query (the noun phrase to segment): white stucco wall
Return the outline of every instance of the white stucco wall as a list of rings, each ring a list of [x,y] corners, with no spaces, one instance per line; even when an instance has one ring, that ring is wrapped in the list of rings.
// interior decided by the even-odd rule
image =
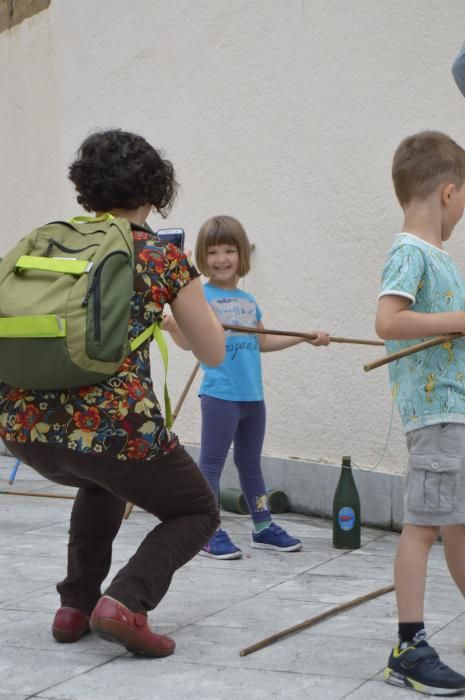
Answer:
[[[336,335],[374,337],[373,322],[380,271],[388,247],[402,220],[390,183],[390,162],[397,143],[407,134],[427,128],[441,129],[465,144],[465,101],[454,86],[449,67],[465,36],[465,3],[461,0],[121,0],[53,0],[49,9],[0,36],[0,255],[35,224],[76,213],[77,207],[65,171],[79,143],[95,127],[119,127],[139,132],[173,159],[182,189],[166,225],[184,227],[191,247],[200,223],[214,213],[228,213],[241,219],[256,247],[252,273],[245,279],[245,288],[257,296],[268,327],[306,330],[321,327]],[[392,409],[385,368],[365,375],[362,364],[380,355],[380,350],[336,345],[324,350],[303,346],[263,357],[268,414],[265,454],[337,461],[345,453],[362,465],[373,465],[383,450]],[[184,442],[199,442],[199,405],[193,391],[179,418],[177,429]],[[170,390],[175,402],[193,365],[193,358],[174,347],[171,354]],[[404,462],[404,442],[396,415],[388,451],[379,469],[399,472]],[[460,224],[449,247],[465,273],[463,256],[465,224]],[[153,374],[156,378],[158,361],[155,348]]]

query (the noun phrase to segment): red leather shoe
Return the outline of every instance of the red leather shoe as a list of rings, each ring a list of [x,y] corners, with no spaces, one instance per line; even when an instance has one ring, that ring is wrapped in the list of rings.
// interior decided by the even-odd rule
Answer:
[[[77,641],[86,634],[90,633],[90,617],[80,610],[70,607],[61,607],[56,614],[52,626],[52,634],[56,641],[64,643],[72,643]]]
[[[175,643],[170,637],[153,633],[148,624],[146,614],[133,612],[118,601],[108,596],[102,596],[93,611],[90,620],[91,631],[108,641],[115,642],[125,647],[129,651],[138,655],[150,657],[164,657],[174,653]]]

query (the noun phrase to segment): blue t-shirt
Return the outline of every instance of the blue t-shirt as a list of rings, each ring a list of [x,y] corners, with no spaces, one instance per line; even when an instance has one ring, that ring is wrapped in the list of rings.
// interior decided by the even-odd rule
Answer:
[[[389,372],[393,397],[396,401],[403,423],[405,432],[437,423],[448,422],[465,423],[465,338],[459,338],[402,358],[389,364]],[[422,313],[465,311],[465,284],[456,265],[448,253],[408,233],[402,233],[397,236],[389,254],[383,270],[380,296],[389,294],[403,296],[411,301],[410,310]],[[426,338],[421,338],[414,340],[386,341],[386,349],[389,354],[420,342]]]
[[[260,351],[258,336],[250,334],[237,333],[233,331],[226,331],[226,352],[225,359],[220,366],[213,368],[201,365],[204,371],[204,375],[198,395],[206,395],[225,400],[234,401],[263,401],[263,392]],[[207,282],[204,286],[205,297],[221,323],[226,324],[252,327],[257,325],[258,321],[262,318],[262,314],[253,296],[239,289],[227,290],[219,288]]]

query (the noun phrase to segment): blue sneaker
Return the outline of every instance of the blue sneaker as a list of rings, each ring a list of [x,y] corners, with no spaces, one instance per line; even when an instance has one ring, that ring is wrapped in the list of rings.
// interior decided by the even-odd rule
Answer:
[[[200,550],[199,554],[217,559],[227,560],[238,559],[242,557],[242,553],[240,549],[234,545],[225,531],[218,529],[203,548]]]
[[[302,548],[302,542],[296,538],[288,535],[286,531],[273,522],[271,522],[270,526],[259,533],[252,532],[252,548],[269,549],[290,552],[297,551]]]
[[[399,644],[395,646],[390,655],[387,667],[384,672],[384,680],[391,684],[412,689],[424,694],[446,696],[455,695],[465,690],[465,677],[442,663],[436,651],[423,640],[404,649],[399,648]]]

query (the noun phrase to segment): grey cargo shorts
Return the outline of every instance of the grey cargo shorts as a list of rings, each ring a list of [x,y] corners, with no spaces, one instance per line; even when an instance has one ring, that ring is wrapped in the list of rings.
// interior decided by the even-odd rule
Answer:
[[[409,454],[409,468],[405,478],[404,491],[404,524],[435,525],[465,524],[465,424],[449,422],[431,425],[411,431],[406,435]]]

